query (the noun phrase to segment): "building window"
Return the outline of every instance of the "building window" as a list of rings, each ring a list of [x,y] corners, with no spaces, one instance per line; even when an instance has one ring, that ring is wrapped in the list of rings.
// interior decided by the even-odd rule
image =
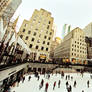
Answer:
[[[29,48],[32,48],[32,44],[30,44]]]
[[[48,36],[44,36],[45,40],[47,37]]]
[[[47,29],[49,29],[49,25],[48,24]]]
[[[47,45],[49,45],[49,42],[47,42]]]
[[[28,31],[28,34],[32,33],[30,32],[32,31]]]
[[[50,36],[52,33],[53,32],[50,32]]]
[[[35,31],[33,35],[36,36],[36,32]]]
[[[38,49],[38,46],[36,46],[36,49]]]
[[[38,36],[41,37],[41,34]]]
[[[25,32],[25,29],[23,29],[23,32]]]
[[[33,37],[31,41],[34,41],[34,39]]]
[[[41,47],[41,50],[45,49],[43,48],[45,47]]]
[[[50,24],[52,22],[49,21],[48,23]]]
[[[28,40],[28,36],[24,39],[27,40]]]
[[[52,39],[50,38],[49,36],[48,40]]]
[[[37,31],[39,29],[36,28],[35,30]]]
[[[23,35],[20,35],[20,38],[23,38]]]
[[[46,48],[46,51],[48,51],[48,48]]]
[[[48,34],[48,31],[46,31],[46,34]]]
[[[79,48],[79,46],[76,47]]]
[[[45,44],[45,41],[43,41],[43,44]]]

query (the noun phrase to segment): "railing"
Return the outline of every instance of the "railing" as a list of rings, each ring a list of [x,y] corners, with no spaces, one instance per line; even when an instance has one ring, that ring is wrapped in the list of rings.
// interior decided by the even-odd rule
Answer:
[[[16,66],[20,66],[19,65],[27,63],[28,62],[18,62],[20,63],[16,63],[4,65],[0,65],[0,71],[5,70]]]

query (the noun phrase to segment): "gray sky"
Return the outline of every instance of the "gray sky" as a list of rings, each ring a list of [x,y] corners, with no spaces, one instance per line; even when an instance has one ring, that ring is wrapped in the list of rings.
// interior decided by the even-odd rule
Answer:
[[[69,24],[73,27],[72,28],[78,27],[83,28],[88,24],[91,22],[92,22],[92,0],[22,0],[22,3],[17,10],[13,18],[15,19],[19,14],[20,16],[18,24],[18,28],[19,28],[24,18],[25,19],[29,19],[31,17],[34,10],[35,9],[41,10],[39,9],[42,8],[47,10],[52,13],[52,17],[54,17],[54,22],[57,26],[57,33],[56,35],[62,38],[61,31],[62,33],[62,28],[64,24]]]

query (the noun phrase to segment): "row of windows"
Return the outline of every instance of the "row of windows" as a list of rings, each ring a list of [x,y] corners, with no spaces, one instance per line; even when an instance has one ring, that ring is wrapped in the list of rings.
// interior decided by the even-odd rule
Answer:
[[[82,45],[83,44],[75,41],[75,43]]]
[[[81,49],[85,49],[86,51],[86,48],[75,45],[72,44],[72,47],[76,47]],[[84,45],[83,44],[83,46],[84,46]]]
[[[35,39],[33,37],[31,41],[34,41]],[[40,43],[40,40],[37,40],[37,43]],[[28,40],[28,36],[24,39],[27,40]],[[51,45],[50,44],[48,41],[47,44],[47,45]],[[21,39],[23,36],[24,35],[20,35]],[[44,45],[46,42],[44,41],[43,42]],[[50,41],[50,38],[49,39]]]
[[[27,39],[30,37],[26,36],[25,40],[29,40]],[[33,37],[31,41],[34,41],[35,39]],[[48,36],[44,36],[44,39],[46,39],[47,37]],[[52,38],[50,37],[48,37],[48,41],[49,40]],[[23,35],[20,35],[21,38],[23,38]],[[37,33],[34,33],[34,37],[36,34]],[[41,37],[41,34],[38,36]]]
[[[86,55],[86,52],[85,51],[81,51],[80,49],[80,51],[72,48],[72,51],[76,51],[81,53],[85,53]]]
[[[29,34],[32,32],[29,30],[28,33]],[[34,32],[34,36],[36,36],[36,32]],[[22,32],[25,32],[25,30],[24,28]],[[49,33],[51,36],[52,34],[52,32]],[[47,30],[46,33],[47,35],[48,33],[48,32]],[[43,30],[40,31],[43,32]],[[37,30],[39,29],[34,29]]]
[[[77,57],[81,56],[79,57],[85,57],[85,55],[81,55],[74,53],[72,53],[72,56],[79,56]]]
[[[39,47],[38,44],[35,48],[36,49],[40,48]],[[34,45],[30,44],[29,48],[33,48],[31,47]],[[45,49],[42,45],[41,50],[44,50]],[[48,52],[48,48],[46,48],[46,52],[47,50]]]

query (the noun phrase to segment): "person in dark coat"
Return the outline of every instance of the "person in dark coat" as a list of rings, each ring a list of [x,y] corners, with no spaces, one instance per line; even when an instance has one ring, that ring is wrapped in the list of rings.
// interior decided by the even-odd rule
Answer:
[[[31,77],[32,76],[29,76],[28,81],[30,81]]]
[[[89,87],[89,81],[88,79],[87,83],[88,89]]]
[[[60,85],[61,81],[59,80],[58,84],[58,88],[60,88]]]
[[[25,79],[25,77],[24,75],[22,83],[24,83]]]
[[[74,81],[74,87],[76,87],[76,81]]]

